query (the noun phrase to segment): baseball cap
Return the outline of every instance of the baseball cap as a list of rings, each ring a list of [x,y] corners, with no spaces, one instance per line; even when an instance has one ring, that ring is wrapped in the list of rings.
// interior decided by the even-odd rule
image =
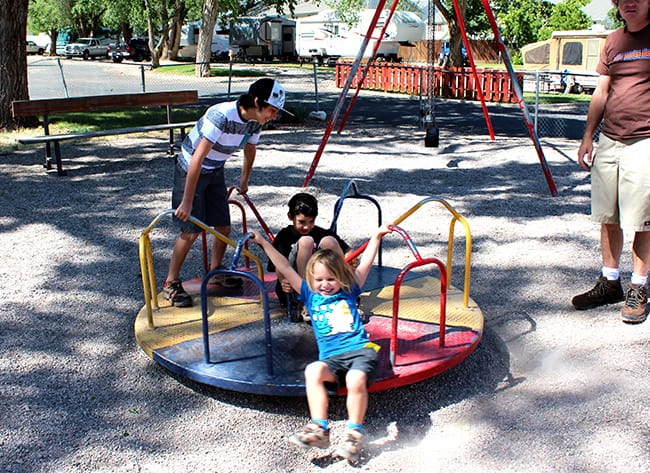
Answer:
[[[285,102],[286,94],[284,89],[276,80],[268,78],[264,78],[256,81],[249,87],[249,94],[257,98],[289,115],[294,116],[292,113],[283,108]]]

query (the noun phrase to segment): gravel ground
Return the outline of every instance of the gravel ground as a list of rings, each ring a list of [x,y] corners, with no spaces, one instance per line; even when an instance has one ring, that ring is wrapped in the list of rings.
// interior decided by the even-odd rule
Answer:
[[[429,195],[442,196],[470,222],[473,240],[471,296],[483,310],[486,331],[477,349],[463,363],[432,379],[400,389],[372,394],[366,424],[368,443],[361,463],[355,468],[321,450],[298,451],[285,440],[307,420],[307,406],[304,398],[271,398],[231,392],[196,384],[169,374],[145,355],[134,339],[133,322],[143,303],[137,248],[139,234],[169,203],[173,161],[164,157],[165,136],[113,139],[62,145],[69,177],[43,173],[40,148],[0,156],[2,251],[0,333],[1,410],[0,435],[0,470],[8,472],[331,472],[359,470],[377,472],[650,472],[649,417],[650,322],[631,327],[618,320],[619,306],[578,313],[569,306],[572,295],[593,286],[599,264],[598,227],[589,220],[589,176],[574,163],[577,141],[556,139],[543,147],[560,195],[551,197],[532,143],[519,129],[503,131],[502,122],[494,121],[497,139],[491,142],[480,120],[480,108],[468,104],[442,105],[440,148],[423,148],[423,133],[411,119],[392,120],[390,113],[414,105],[410,100],[379,98],[383,116],[354,114],[344,132],[331,138],[309,190],[321,199],[320,225],[329,226],[334,203],[349,179],[380,201],[386,221],[394,219]],[[248,193],[273,231],[286,224],[286,201],[300,188],[323,134],[323,127],[279,127],[264,134]],[[422,253],[445,251],[449,217],[433,205],[406,226]],[[338,229],[351,244],[360,244],[376,226],[376,217],[357,203],[345,208]],[[403,266],[410,252],[394,238],[385,247],[384,264]],[[330,404],[334,444],[344,430],[345,402],[335,397]],[[162,230],[157,271],[163,278],[173,234]],[[198,275],[198,257],[193,253],[185,267],[185,278]],[[240,156],[228,163],[228,182],[237,183]],[[624,278],[629,279],[630,257],[626,245],[623,264]],[[462,270],[454,268],[453,285],[462,288]],[[455,260],[462,266],[462,245]],[[495,115],[512,114],[500,108]]]

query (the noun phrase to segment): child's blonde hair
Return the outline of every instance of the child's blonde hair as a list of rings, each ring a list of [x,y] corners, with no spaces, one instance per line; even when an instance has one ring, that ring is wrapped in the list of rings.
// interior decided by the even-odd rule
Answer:
[[[317,262],[323,264],[333,275],[343,290],[347,293],[351,293],[354,282],[354,271],[351,266],[345,260],[340,253],[330,249],[319,249],[311,256],[307,263],[305,271],[306,280],[309,287],[312,291],[314,286],[313,271],[314,266]]]

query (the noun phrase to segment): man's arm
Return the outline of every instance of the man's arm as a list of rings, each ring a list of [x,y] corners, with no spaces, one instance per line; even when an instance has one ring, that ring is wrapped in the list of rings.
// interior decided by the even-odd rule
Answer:
[[[256,145],[250,144],[246,144],[244,147],[244,161],[242,167],[240,178],[240,183],[239,188],[241,193],[248,193],[248,183],[249,179],[254,163],[256,155]]]
[[[605,107],[609,92],[610,84],[610,77],[601,75],[598,80],[596,88],[592,96],[589,108],[585,130],[578,152],[578,162],[585,170],[589,170],[593,160],[593,137],[603,117]]]

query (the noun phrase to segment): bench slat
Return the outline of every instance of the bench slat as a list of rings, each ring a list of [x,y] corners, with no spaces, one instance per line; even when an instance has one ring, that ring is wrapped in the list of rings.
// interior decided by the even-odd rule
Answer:
[[[100,110],[105,110],[151,106],[184,105],[198,103],[198,92],[194,90],[186,90],[182,91],[172,91],[94,96],[13,101],[12,106],[13,117],[25,116],[46,115],[60,113],[65,113]]]
[[[53,135],[48,135],[33,137],[24,137],[17,140],[22,144],[35,144],[56,142],[105,136],[110,136],[153,131],[164,130],[179,128],[189,128],[194,126],[197,121],[184,122],[165,124],[143,126],[137,127],[107,130],[100,130],[87,132]]]

